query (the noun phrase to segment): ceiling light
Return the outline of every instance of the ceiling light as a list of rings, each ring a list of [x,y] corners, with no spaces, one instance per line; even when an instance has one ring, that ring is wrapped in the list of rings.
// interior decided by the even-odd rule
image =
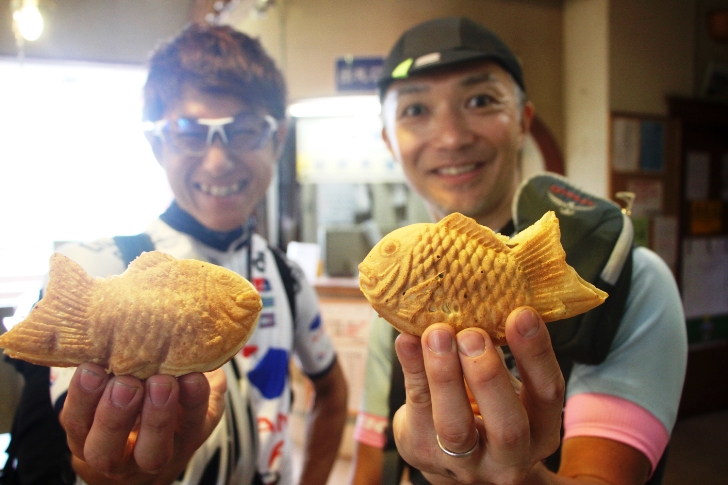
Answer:
[[[28,41],[34,41],[38,39],[42,33],[44,25],[43,19],[37,7],[37,0],[23,0],[21,6],[13,12],[13,18],[16,29],[22,38]]]

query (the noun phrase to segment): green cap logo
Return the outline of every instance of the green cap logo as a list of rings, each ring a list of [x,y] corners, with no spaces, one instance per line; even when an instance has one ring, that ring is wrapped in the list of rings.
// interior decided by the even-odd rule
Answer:
[[[406,78],[408,74],[409,69],[413,62],[413,58],[409,58],[401,62],[392,72],[391,77],[397,79]]]

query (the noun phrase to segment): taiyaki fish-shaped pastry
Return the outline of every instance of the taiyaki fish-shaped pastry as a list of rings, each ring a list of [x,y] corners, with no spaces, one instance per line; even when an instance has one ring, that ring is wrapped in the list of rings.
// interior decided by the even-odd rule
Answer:
[[[45,294],[26,318],[0,337],[0,345],[6,355],[41,365],[67,367],[91,361],[103,365],[116,375],[130,374],[142,379],[158,373],[177,376],[193,372],[205,372],[218,368],[239,351],[255,329],[262,305],[260,296],[252,284],[234,272],[209,263],[193,260],[179,260],[160,252],[145,252],[131,263],[124,273],[104,279],[90,277],[79,265],[60,253],[54,253],[50,261],[50,278]]]
[[[570,317],[587,311],[601,304],[608,295],[583,279],[566,263],[564,251],[560,243],[559,223],[553,212],[548,212],[536,223],[512,238],[498,234],[462,214],[454,213],[436,223],[413,224],[391,232],[377,244],[359,266],[361,290],[379,315],[402,332],[420,336],[428,325],[435,323],[449,323],[457,332],[469,327],[480,327],[487,331],[496,344],[505,344],[505,320],[514,308],[525,305],[533,307],[547,322]]]

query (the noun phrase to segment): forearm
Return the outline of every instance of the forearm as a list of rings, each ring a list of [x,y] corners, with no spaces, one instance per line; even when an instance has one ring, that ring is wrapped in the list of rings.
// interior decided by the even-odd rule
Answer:
[[[305,484],[325,484],[336,459],[347,417],[347,387],[338,363],[332,368],[330,375],[324,376],[325,382],[315,382],[316,393],[313,404],[308,415],[307,421],[302,472],[300,483]]]
[[[558,474],[547,469],[542,463],[538,462],[527,472],[519,483],[523,485],[643,485],[650,475],[650,465],[646,456],[634,448],[622,443],[607,439],[586,436],[567,439],[562,443],[561,464]],[[442,485],[456,483],[444,477],[444,472],[442,476],[426,474],[429,481],[434,485]]]

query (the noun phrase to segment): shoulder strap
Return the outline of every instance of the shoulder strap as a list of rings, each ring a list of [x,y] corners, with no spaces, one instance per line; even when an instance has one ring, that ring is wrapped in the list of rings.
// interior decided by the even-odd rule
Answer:
[[[136,235],[122,236],[117,236],[113,237],[114,240],[121,253],[122,258],[126,267],[143,252],[153,251],[155,248],[154,244],[150,236],[145,232]]]
[[[21,394],[21,402],[14,417],[11,442],[7,451],[9,458],[4,469],[0,473],[0,483],[47,483],[70,484],[76,480],[70,466],[69,452],[65,436],[49,398],[48,385],[50,380],[49,368],[18,361],[16,365],[25,378],[26,383]],[[147,233],[128,236],[117,236],[113,238],[120,251],[123,260],[126,266],[143,252],[154,250],[154,244]],[[46,464],[40,468],[36,465],[41,462]],[[17,469],[15,463],[17,457]]]
[[[382,485],[399,485],[406,464],[399,454],[394,439],[392,426],[394,415],[401,405],[405,403],[406,396],[403,371],[393,346],[391,360],[392,368],[389,398],[388,397],[389,413],[388,420],[389,424],[385,431],[385,437],[386,439],[383,451]],[[394,327],[391,327],[392,340],[396,339],[399,333]]]
[[[275,261],[285,289],[292,317],[292,321],[295,327],[296,317],[296,301],[295,297],[296,291],[296,280],[293,275],[293,270],[286,260],[286,259],[281,250],[276,247],[268,245],[274,256]]]

